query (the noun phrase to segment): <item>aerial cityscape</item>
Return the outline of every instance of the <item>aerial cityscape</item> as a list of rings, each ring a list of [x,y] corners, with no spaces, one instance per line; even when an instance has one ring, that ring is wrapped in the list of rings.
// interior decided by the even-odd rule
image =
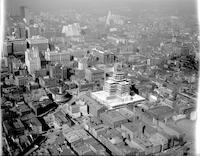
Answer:
[[[6,5],[4,38],[1,58],[1,79],[2,155],[9,156],[36,156],[40,155],[61,156],[80,156],[84,155],[121,156],[195,156],[195,125],[197,118],[197,101],[199,66],[199,41],[197,13],[194,0],[78,0],[59,0],[55,1],[41,0],[28,1],[24,0],[7,0]]]

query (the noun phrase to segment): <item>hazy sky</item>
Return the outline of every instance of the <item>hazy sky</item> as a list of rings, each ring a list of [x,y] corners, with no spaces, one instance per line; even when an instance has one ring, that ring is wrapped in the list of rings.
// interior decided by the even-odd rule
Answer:
[[[29,7],[36,11],[47,10],[55,10],[72,8],[82,10],[88,10],[92,9],[105,10],[120,7],[128,7],[133,10],[142,9],[149,9],[153,8],[163,10],[161,9],[178,10],[182,10],[180,11],[185,12],[189,11],[193,13],[196,11],[196,0],[5,0],[7,4],[7,10],[13,12],[18,13],[19,7],[19,6],[24,5]]]

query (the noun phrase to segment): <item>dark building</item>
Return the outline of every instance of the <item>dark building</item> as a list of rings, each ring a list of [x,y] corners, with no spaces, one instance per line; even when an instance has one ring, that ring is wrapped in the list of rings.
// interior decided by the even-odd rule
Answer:
[[[23,18],[25,18],[25,6],[21,6],[20,9],[20,16]]]
[[[50,77],[63,80],[64,81],[68,79],[69,79],[71,74],[70,73],[70,68],[66,66],[58,64],[54,65],[56,66],[50,66]]]
[[[13,53],[12,42],[6,41],[5,40],[4,45],[3,52],[4,56],[7,56],[12,54]]]
[[[38,116],[43,114],[47,112],[52,109],[57,107],[57,105],[50,100],[48,99],[44,99],[46,100],[40,101],[29,102],[28,104],[33,110],[35,114],[36,115]]]
[[[50,78],[41,78],[40,76],[39,80],[39,84],[43,87],[49,88],[52,87],[56,87],[58,84],[59,80],[58,79]]]
[[[20,120],[21,119],[17,119],[13,121],[9,121],[7,120],[3,122],[3,126],[4,130],[7,135],[23,135],[24,133],[25,128],[23,124]]]

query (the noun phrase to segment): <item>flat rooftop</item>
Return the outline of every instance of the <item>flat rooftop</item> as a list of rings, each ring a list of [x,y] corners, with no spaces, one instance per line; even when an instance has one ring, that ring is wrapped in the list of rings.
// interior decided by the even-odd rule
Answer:
[[[93,92],[91,93],[91,97],[95,99],[99,102],[104,105],[110,109],[111,109],[125,105],[138,102],[145,100],[145,98],[141,97],[142,96],[136,94],[133,96],[128,95],[123,97],[124,98],[122,98],[118,96],[109,96],[109,94],[107,92],[103,91],[99,91],[97,92]]]

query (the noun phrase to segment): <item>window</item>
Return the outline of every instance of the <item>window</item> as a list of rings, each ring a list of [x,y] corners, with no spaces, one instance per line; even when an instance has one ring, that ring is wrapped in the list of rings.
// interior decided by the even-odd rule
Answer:
[[[143,126],[142,129],[142,133],[144,134],[146,126]]]

